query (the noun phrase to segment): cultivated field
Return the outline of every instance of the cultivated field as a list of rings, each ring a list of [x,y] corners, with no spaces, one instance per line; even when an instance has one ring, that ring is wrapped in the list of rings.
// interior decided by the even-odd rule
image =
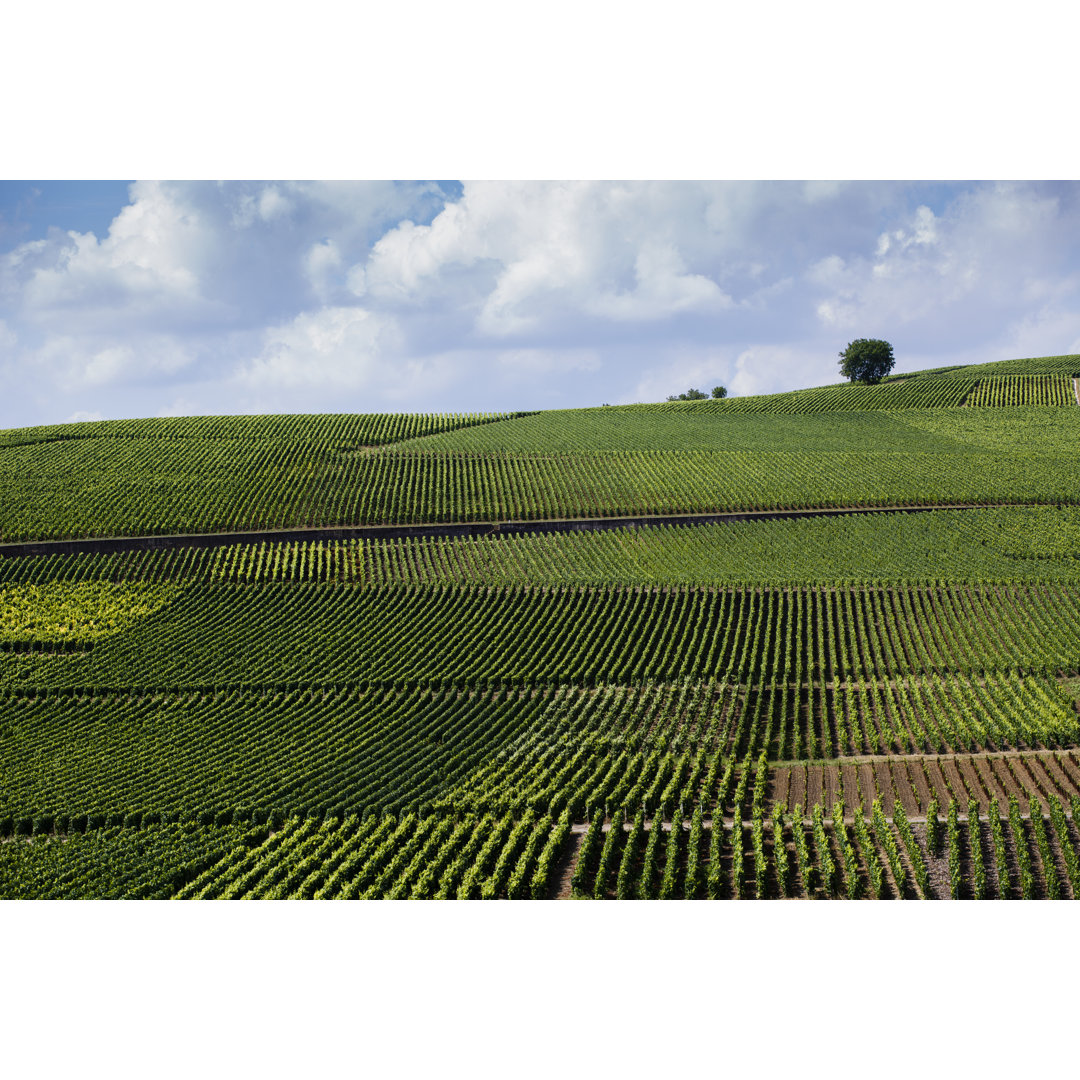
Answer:
[[[104,422],[0,432],[0,897],[608,898],[1080,898],[1080,416],[1077,356],[1012,361],[758,398],[475,416],[218,417]]]

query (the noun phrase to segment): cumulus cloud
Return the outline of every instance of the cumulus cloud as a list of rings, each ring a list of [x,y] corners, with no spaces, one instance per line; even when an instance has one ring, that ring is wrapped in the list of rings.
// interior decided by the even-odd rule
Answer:
[[[893,342],[901,368],[1080,350],[1080,184],[471,182],[463,183],[137,183],[102,235],[56,228],[0,246],[0,373],[10,390],[0,401],[0,425],[54,421],[78,411],[117,415],[258,410],[384,408],[472,410],[660,399],[687,388],[724,382],[734,394],[762,393],[837,380],[836,353],[854,336],[884,337]]]
[[[95,330],[120,311],[125,321],[167,317],[180,311],[188,319],[197,314],[201,305],[214,305],[201,295],[200,282],[217,246],[217,235],[199,216],[176,204],[158,184],[137,184],[133,186],[133,201],[119,212],[105,238],[53,229],[46,239],[25,244],[8,253],[0,267],[5,294],[15,299],[15,311],[32,325],[62,319],[68,329]]]
[[[801,386],[826,385],[842,381],[838,373],[838,359],[817,352],[784,345],[760,345],[741,351],[735,359],[729,389],[731,396],[747,396],[774,392],[778,386],[797,388]]]
[[[1079,266],[1067,253],[1075,252],[1080,228],[1075,202],[1039,185],[993,184],[966,189],[937,213],[924,204],[916,207],[877,235],[874,248],[845,259],[833,253],[812,265],[808,282],[820,291],[815,310],[823,326],[846,330],[879,327],[927,348],[935,338],[943,349],[955,348],[961,340],[975,341],[992,331],[1001,345],[1018,337],[1024,324],[1067,319],[1080,297]]]
[[[509,336],[550,326],[553,318],[581,316],[620,321],[658,320],[692,310],[719,310],[733,303],[700,263],[704,254],[694,232],[701,228],[701,192],[689,184],[682,205],[657,196],[656,184],[571,183],[467,183],[462,199],[447,206],[427,227],[405,222],[378,240],[363,270],[367,293],[390,302],[415,302],[455,295],[464,283],[471,297],[475,330],[485,336]]]
[[[631,392],[619,395],[618,404],[638,402],[662,401],[671,395],[695,388],[708,393],[718,384],[728,386],[732,365],[731,358],[725,350],[703,349],[682,346],[666,350],[663,357],[644,371]]]
[[[20,358],[20,365],[45,377],[62,393],[75,393],[94,388],[116,389],[124,386],[154,384],[181,371],[192,364],[194,357],[186,344],[171,335],[141,335],[131,343],[122,342],[102,344],[94,339],[67,335],[50,335],[39,348],[24,352]]]
[[[324,239],[312,245],[303,260],[304,271],[314,293],[321,301],[327,301],[332,293],[342,265],[342,255],[338,246],[333,239]]]
[[[594,372],[602,365],[596,349],[545,349],[523,348],[499,352],[495,361],[506,375],[531,377],[580,372]]]
[[[355,307],[333,307],[299,315],[289,323],[268,329],[261,352],[237,373],[237,380],[244,385],[259,387],[361,387],[379,376],[380,361],[400,344],[400,335],[395,319]]]

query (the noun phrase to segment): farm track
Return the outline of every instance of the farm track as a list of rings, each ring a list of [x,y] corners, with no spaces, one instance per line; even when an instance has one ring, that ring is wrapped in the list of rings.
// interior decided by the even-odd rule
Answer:
[[[1026,503],[1005,503],[896,505],[739,511],[701,515],[645,515],[578,518],[393,525],[306,527],[290,529],[42,540],[0,544],[0,557],[18,557],[84,553],[108,553],[186,548],[208,548],[267,542],[295,542],[358,539],[379,540],[417,538],[462,538],[582,532],[595,532],[644,527],[731,524],[746,522],[896,513],[910,514],[946,510],[1006,509],[1038,504]]]

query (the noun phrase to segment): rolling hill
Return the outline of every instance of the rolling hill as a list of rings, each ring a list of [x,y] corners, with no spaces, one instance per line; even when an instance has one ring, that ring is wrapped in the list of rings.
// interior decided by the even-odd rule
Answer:
[[[320,897],[467,898],[1080,897],[1080,400],[1080,355],[910,373],[870,387],[845,385],[760,397],[508,414],[206,417],[88,423],[0,431],[0,897]]]

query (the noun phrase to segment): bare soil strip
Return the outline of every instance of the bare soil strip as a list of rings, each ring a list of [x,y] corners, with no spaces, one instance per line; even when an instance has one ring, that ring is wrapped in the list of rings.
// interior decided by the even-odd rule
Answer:
[[[1041,765],[1047,772],[1053,783],[1063,795],[1070,796],[1080,793],[1073,782],[1064,771],[1056,755],[1038,758]]]
[[[807,806],[806,785],[806,770],[804,766],[800,766],[791,770],[790,781],[790,794],[788,802],[789,810],[793,810],[796,805],[802,806],[805,810]]]
[[[931,802],[936,798],[943,817],[952,798],[957,800],[962,818],[966,818],[969,799],[975,798],[981,814],[987,814],[991,799],[996,798],[1001,809],[1007,809],[1010,794],[1019,798],[1024,816],[1032,795],[1048,813],[1050,796],[1056,796],[1066,808],[1080,787],[1079,751],[1034,751],[984,752],[950,755],[878,755],[857,759],[838,759],[829,763],[785,763],[770,768],[769,802],[785,802],[789,813],[799,804],[806,818],[819,803],[829,814],[836,801],[842,798],[848,817],[860,806],[865,814],[871,813],[874,799],[879,797],[888,817],[898,800],[910,820],[924,820]]]
[[[571,882],[576,866],[584,831],[572,830],[567,842],[566,850],[552,871],[552,883],[549,893],[548,899],[571,899]]]
[[[873,801],[876,788],[874,782],[873,767],[871,763],[864,762],[859,765],[859,782],[862,795],[862,807],[865,814],[869,815],[872,811]]]
[[[946,807],[952,797],[941,769],[937,761],[933,760],[927,763],[927,770],[933,793],[937,798],[941,807]]]
[[[916,796],[924,814],[933,798],[923,767],[920,763],[907,762],[908,775],[913,785]]]
[[[783,803],[787,805],[793,805],[789,800],[788,795],[790,783],[790,769],[781,769],[773,771],[771,776],[772,784],[771,796],[774,803]]]
[[[842,792],[842,797],[846,807],[854,808],[861,805],[858,787],[857,767],[853,762],[841,766]]]

